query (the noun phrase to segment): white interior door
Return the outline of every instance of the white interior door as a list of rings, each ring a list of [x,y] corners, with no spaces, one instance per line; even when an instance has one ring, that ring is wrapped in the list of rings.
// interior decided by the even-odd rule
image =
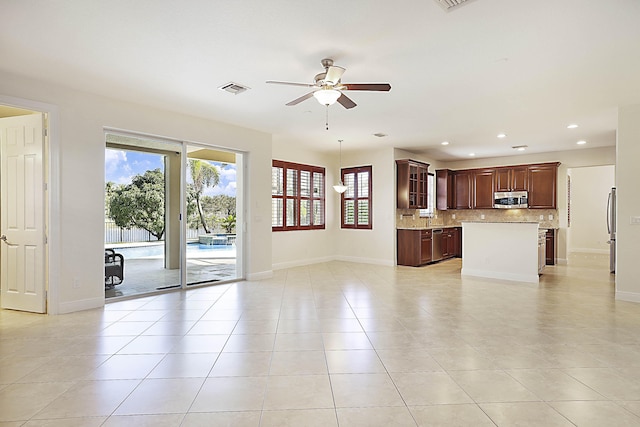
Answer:
[[[45,255],[45,210],[43,158],[44,135],[42,114],[29,115],[0,119],[0,233],[2,241],[0,243],[0,304],[3,308],[42,313],[46,312]]]

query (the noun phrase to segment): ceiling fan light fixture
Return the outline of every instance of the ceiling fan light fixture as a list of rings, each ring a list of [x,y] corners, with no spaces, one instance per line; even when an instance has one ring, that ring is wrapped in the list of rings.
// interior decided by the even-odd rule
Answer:
[[[321,89],[314,92],[313,95],[318,101],[321,105],[333,105],[338,99],[341,95],[340,91],[333,89]]]

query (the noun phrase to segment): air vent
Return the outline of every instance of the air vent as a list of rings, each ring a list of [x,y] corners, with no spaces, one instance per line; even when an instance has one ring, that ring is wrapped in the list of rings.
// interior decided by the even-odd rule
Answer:
[[[219,89],[225,91],[226,91],[235,95],[239,94],[250,89],[249,87],[241,85],[237,83],[231,82],[228,83],[223,85],[218,88]]]
[[[460,6],[471,0],[435,0],[445,11],[449,11]]]

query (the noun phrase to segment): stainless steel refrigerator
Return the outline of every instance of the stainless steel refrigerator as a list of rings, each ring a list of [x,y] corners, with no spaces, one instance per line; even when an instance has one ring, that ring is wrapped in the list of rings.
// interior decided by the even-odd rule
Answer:
[[[607,210],[607,228],[610,238],[608,242],[610,246],[610,272],[615,274],[616,254],[616,189],[617,188],[613,187],[610,192],[608,197]]]

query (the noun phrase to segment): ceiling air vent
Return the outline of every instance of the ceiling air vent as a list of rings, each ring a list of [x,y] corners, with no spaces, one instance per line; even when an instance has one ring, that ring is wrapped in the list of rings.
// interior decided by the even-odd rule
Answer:
[[[239,94],[251,88],[241,85],[237,83],[231,82],[228,83],[223,85],[218,88],[219,89],[225,91],[226,91],[235,95]]]
[[[435,0],[445,11],[449,11],[460,6],[471,0]]]

